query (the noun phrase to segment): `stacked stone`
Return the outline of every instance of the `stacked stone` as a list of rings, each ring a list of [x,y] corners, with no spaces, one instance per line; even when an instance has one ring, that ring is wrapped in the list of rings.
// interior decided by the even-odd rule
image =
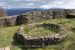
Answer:
[[[52,43],[57,43],[62,41],[66,38],[67,34],[65,31],[61,32],[58,33],[58,34],[46,36],[45,37],[41,37],[35,38],[37,37],[33,38],[26,33],[24,31],[24,26],[21,26],[21,27],[17,33],[16,34],[16,38],[20,41],[26,46],[33,47],[42,47],[48,45]],[[53,24],[52,23],[52,25],[53,25]],[[61,27],[60,26],[60,28],[61,28]]]
[[[30,22],[34,22],[39,21],[48,20],[56,18],[64,18],[66,16],[64,10],[50,10],[46,11],[37,11],[29,12],[24,14],[18,15],[21,17],[20,20],[22,17],[25,18],[30,19]]]
[[[38,11],[28,12],[23,14],[17,15],[10,17],[11,16],[0,18],[0,26],[6,26],[19,25],[25,24],[31,22],[29,23],[40,21],[48,20],[56,18],[66,18],[64,17],[70,18],[74,18],[75,16],[75,15],[73,15],[70,14],[73,13],[74,14],[75,12],[75,10],[66,10],[62,9],[64,10],[60,9],[55,9],[57,10],[52,10],[42,11]]]
[[[16,24],[15,20],[16,22],[16,17],[11,16],[9,17],[1,18],[0,21],[0,27],[3,26],[12,26]]]

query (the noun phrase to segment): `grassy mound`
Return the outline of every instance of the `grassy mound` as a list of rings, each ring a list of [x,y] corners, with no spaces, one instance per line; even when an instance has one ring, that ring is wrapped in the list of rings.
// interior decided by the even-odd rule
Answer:
[[[69,33],[68,36],[65,41],[62,42],[57,44],[52,44],[44,48],[35,48],[35,49],[34,48],[25,48],[24,46],[20,46],[20,43],[16,42],[13,43],[14,40],[13,37],[16,32],[18,30],[19,26],[12,26],[12,27],[3,27],[3,28],[0,28],[0,47],[6,47],[6,46],[9,46],[11,48],[11,50],[74,50],[75,49],[75,32],[73,28],[75,28],[75,19],[51,19],[51,20],[42,21],[42,23],[53,23],[53,24],[61,24],[64,25],[68,29],[68,32]],[[32,33],[30,33],[34,35],[34,32],[32,32],[33,31],[35,30],[35,32],[38,30],[39,32],[40,30],[44,30],[48,32],[52,32],[53,33],[53,31],[52,30],[46,30],[46,29],[44,29],[42,27],[36,27],[32,29],[32,31],[31,31]],[[36,35],[40,35],[36,33]],[[38,23],[41,23],[41,22],[38,22]],[[41,34],[42,35],[43,33]],[[36,30],[36,29],[38,29]],[[29,31],[27,30],[27,31]]]

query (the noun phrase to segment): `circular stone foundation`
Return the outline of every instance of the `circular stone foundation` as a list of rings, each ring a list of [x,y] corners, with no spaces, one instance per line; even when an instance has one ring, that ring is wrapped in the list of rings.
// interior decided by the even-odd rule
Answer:
[[[32,24],[25,26],[21,26],[19,30],[17,31],[16,36],[18,40],[22,42],[25,46],[30,47],[40,47],[51,44],[52,43],[56,43],[60,42],[65,39],[66,35],[67,37],[67,32],[66,32],[64,27],[61,25],[52,24],[48,23],[49,24],[42,23],[44,24]]]

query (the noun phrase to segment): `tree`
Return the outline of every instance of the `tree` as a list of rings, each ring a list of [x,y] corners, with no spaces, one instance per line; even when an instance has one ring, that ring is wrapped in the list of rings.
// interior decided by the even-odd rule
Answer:
[[[6,16],[6,12],[1,6],[0,8],[0,17],[5,17]]]

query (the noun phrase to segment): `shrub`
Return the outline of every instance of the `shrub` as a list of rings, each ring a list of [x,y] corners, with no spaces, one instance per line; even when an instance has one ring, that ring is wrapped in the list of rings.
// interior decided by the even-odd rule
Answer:
[[[0,17],[2,17],[6,16],[6,12],[1,6],[0,8]]]

